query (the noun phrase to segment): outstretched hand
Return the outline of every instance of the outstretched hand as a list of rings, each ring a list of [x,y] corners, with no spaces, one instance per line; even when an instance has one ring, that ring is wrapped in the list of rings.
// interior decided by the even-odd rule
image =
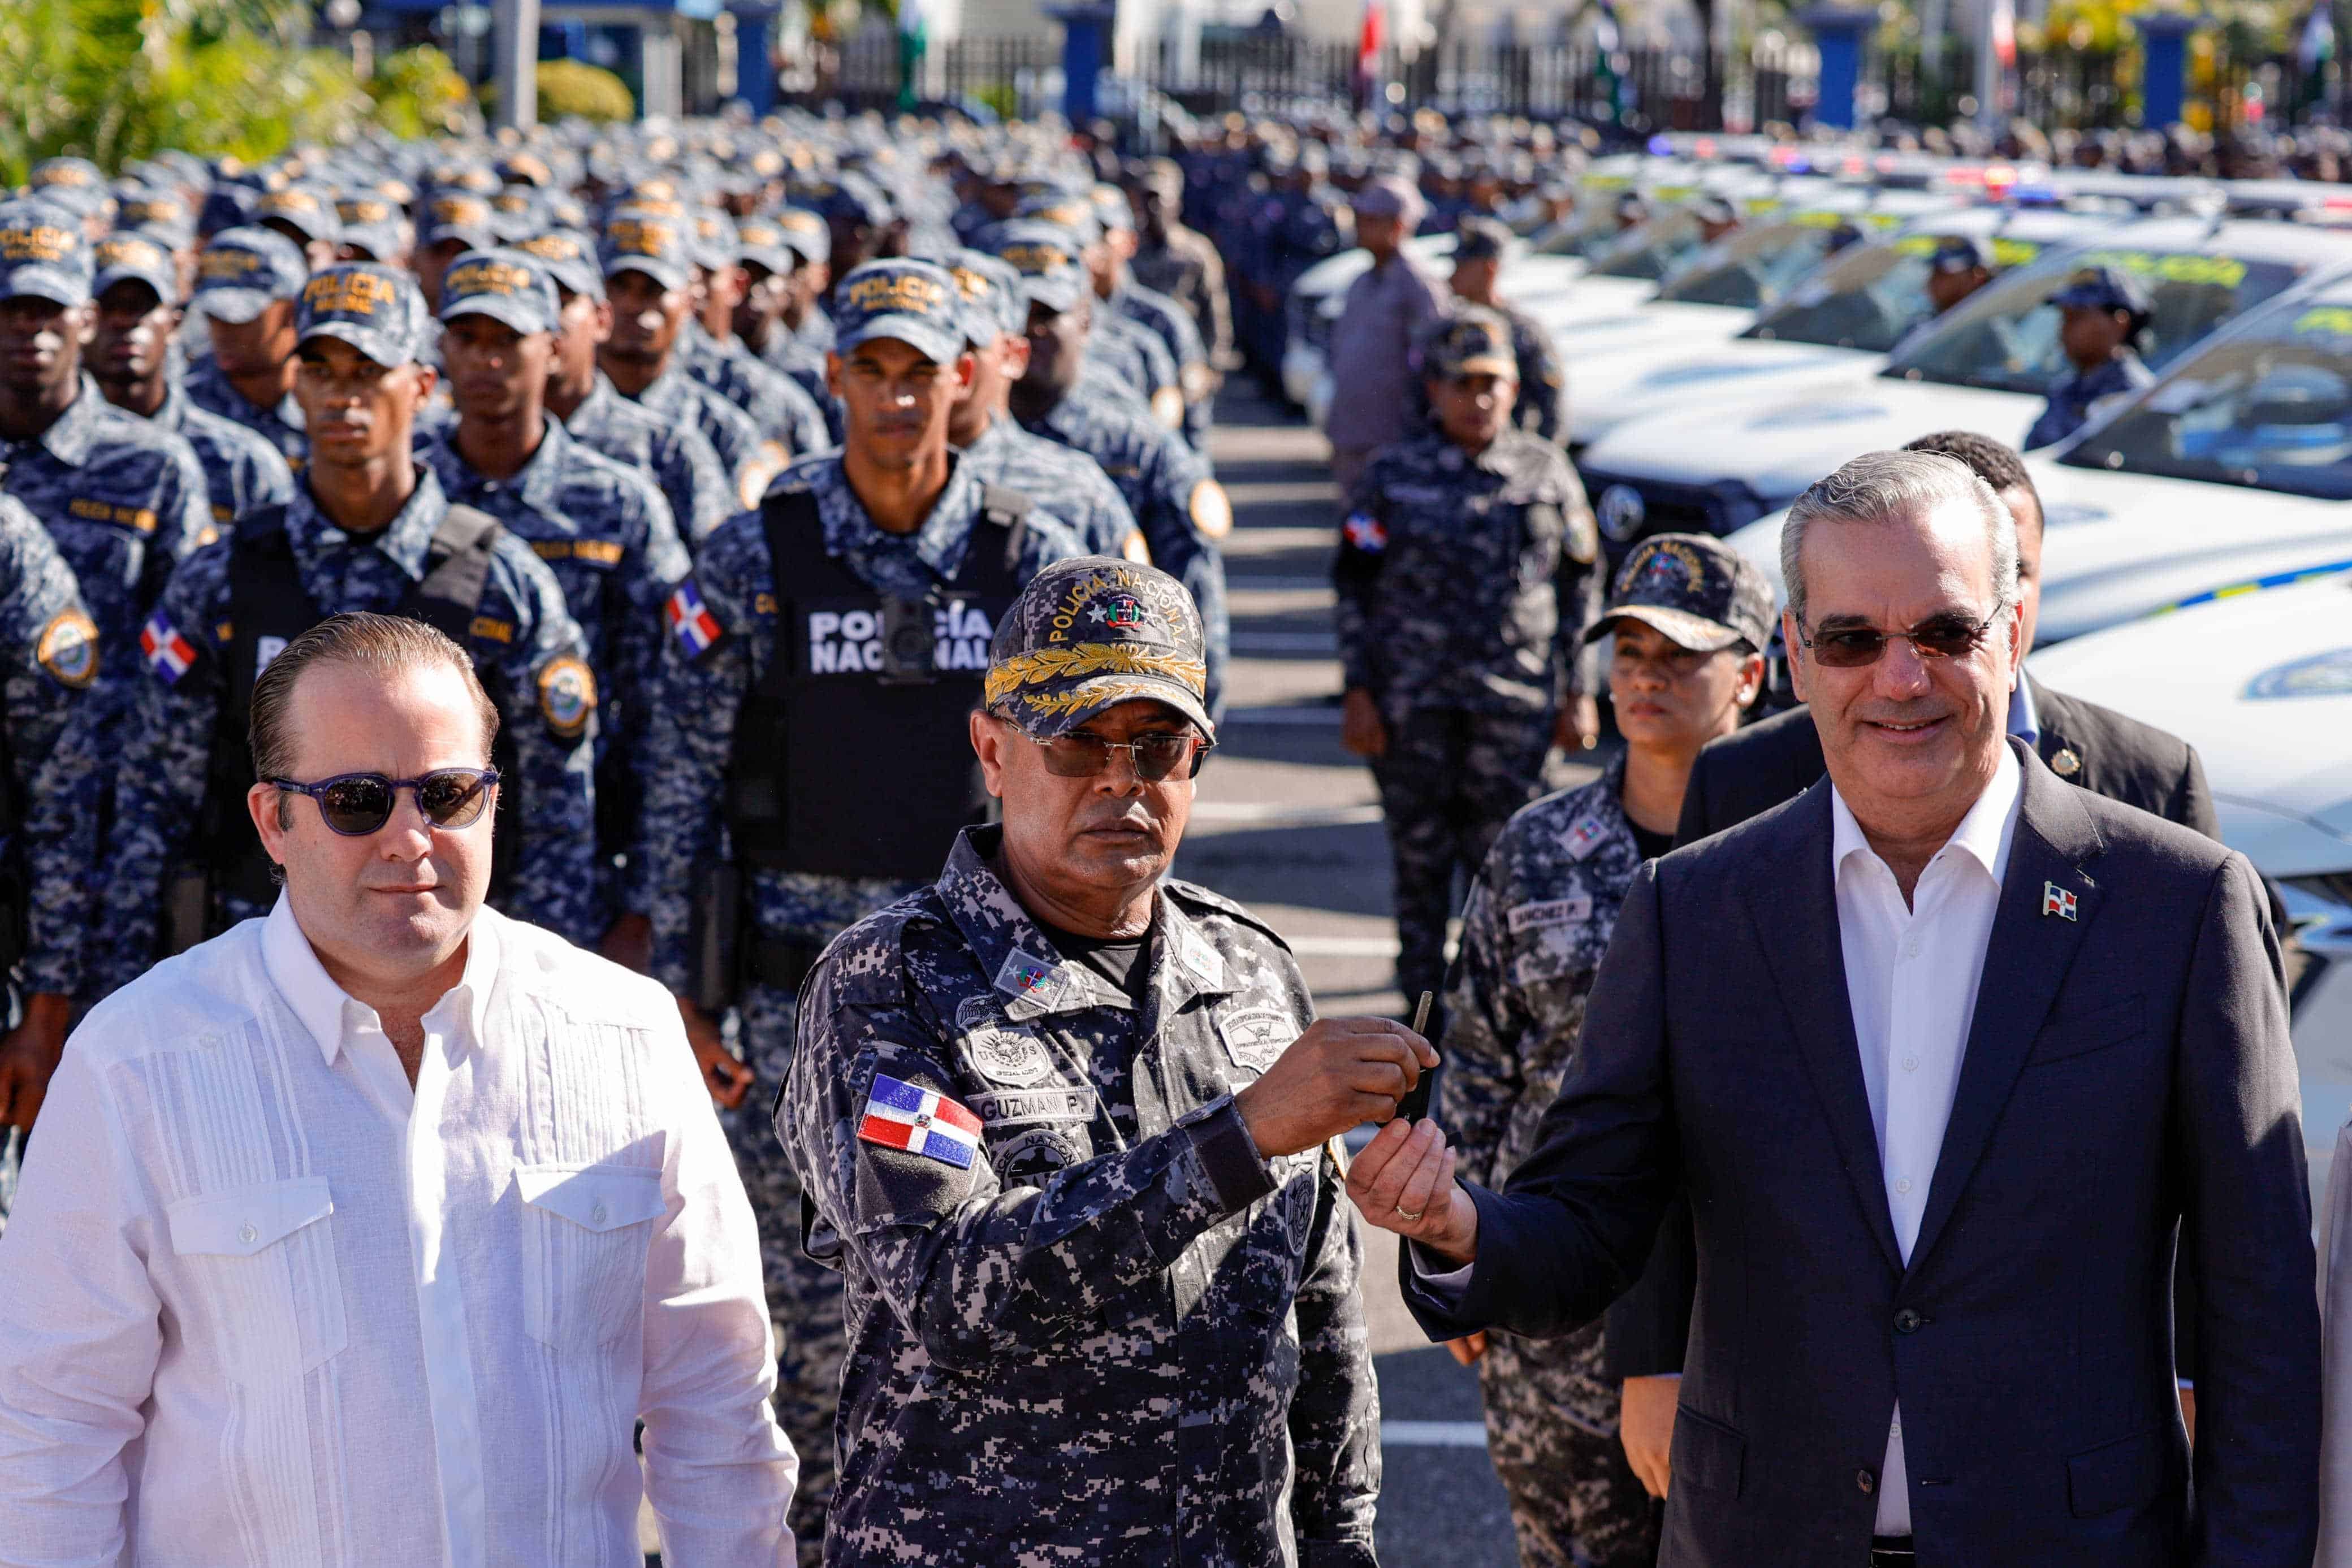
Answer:
[[[1414,1241],[1459,1265],[1475,1260],[1477,1222],[1476,1206],[1455,1179],[1455,1157],[1435,1121],[1426,1119],[1411,1125],[1402,1120],[1390,1122],[1351,1162],[1347,1186],[1350,1198],[1369,1223]]]

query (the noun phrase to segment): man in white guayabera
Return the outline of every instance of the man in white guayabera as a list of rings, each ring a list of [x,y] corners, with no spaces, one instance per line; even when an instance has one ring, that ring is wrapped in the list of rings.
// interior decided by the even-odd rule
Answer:
[[[793,1551],[783,1520],[797,1466],[769,1410],[773,1368],[753,1219],[671,1000],[656,984],[483,906],[496,822],[495,710],[458,646],[418,620],[342,613],[289,643],[255,685],[249,812],[286,887],[272,912],[161,965],[99,1006],[73,1036],[49,1092],[0,1265],[0,1563],[497,1564],[635,1562],[639,1498],[649,1492],[670,1564],[789,1564]]]

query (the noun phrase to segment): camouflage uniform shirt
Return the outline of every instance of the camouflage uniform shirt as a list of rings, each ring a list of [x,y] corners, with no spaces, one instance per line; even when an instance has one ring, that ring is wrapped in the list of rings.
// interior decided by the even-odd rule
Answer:
[[[294,486],[291,472],[280,453],[255,430],[194,404],[183,389],[173,387],[150,423],[179,435],[194,450],[206,478],[213,522],[223,530],[236,519],[264,507],[284,505],[292,499]]]
[[[488,480],[472,469],[457,448],[454,429],[421,455],[439,479],[446,499],[494,515],[544,561],[562,590],[563,602],[583,636],[602,708],[596,745],[600,774],[608,779],[622,771],[638,780],[637,801],[646,767],[646,732],[657,682],[663,605],[691,566],[666,502],[645,475],[593,453],[569,436],[562,423],[548,415],[541,444],[522,469],[507,480]],[[606,855],[626,855],[618,908],[641,915],[649,909],[649,866],[645,818],[639,810],[601,847]]]
[[[194,405],[256,432],[275,447],[293,473],[299,474],[307,459],[308,451],[305,418],[290,392],[273,408],[262,408],[248,402],[229,381],[214,359],[206,357],[192,364],[182,380],[182,389]]]
[[[23,881],[27,915],[22,976],[27,992],[73,995],[80,987],[84,933],[92,925],[100,781],[109,763],[97,749],[86,695],[100,666],[100,636],[79,597],[74,574],[45,528],[19,502],[0,495],[0,714],[5,714],[6,758],[16,832],[7,854]]]
[[[982,482],[1008,487],[1049,503],[1056,514],[1071,523],[1087,554],[1121,556],[1138,528],[1133,514],[1120,492],[1096,461],[1069,446],[1029,434],[1007,414],[1000,414],[962,453],[963,461]]]
[[[741,507],[730,476],[712,444],[691,422],[664,422],[637,403],[622,397],[600,371],[593,389],[564,422],[567,432],[580,445],[652,476],[667,501],[677,528],[689,545],[698,543]]]
[[[74,402],[38,436],[26,442],[0,442],[0,492],[16,497],[45,526],[79,581],[82,601],[98,627],[102,682],[119,691],[139,674],[138,635],[142,621],[178,564],[212,528],[211,503],[205,473],[192,447],[181,437],[106,403],[92,380],[85,376]],[[110,694],[101,702],[110,714],[120,699]]]
[[[724,860],[722,806],[738,714],[767,672],[778,631],[777,591],[761,516],[749,511],[731,518],[702,547],[692,576],[698,596],[720,630],[717,640],[698,645],[681,632],[663,640],[663,691],[653,716],[646,806],[648,820],[661,825],[653,843],[653,976],[679,994],[691,994],[689,948],[695,896],[702,870]],[[880,592],[916,599],[957,574],[982,515],[982,478],[960,460],[925,522],[910,535],[893,535],[875,527],[843,474],[840,455],[824,455],[793,465],[778,484],[805,486],[816,498],[827,550]],[[746,875],[752,922],[765,936],[823,941],[849,923],[908,890],[900,883],[759,870]],[[1023,582],[1053,561],[1086,553],[1068,527],[1043,508],[1031,509],[1017,574]],[[962,734],[923,742],[965,744]]]
[[[1597,536],[1580,485],[1559,449],[1522,432],[1510,428],[1475,457],[1434,430],[1394,444],[1374,455],[1352,498],[1335,569],[1339,649],[1348,687],[1369,689],[1390,719],[1421,706],[1488,713],[1544,712],[1567,692],[1597,691],[1597,668],[1580,641],[1603,602]]]
[[[750,415],[687,373],[681,354],[632,402],[659,420],[683,424],[690,423],[711,443],[726,470],[739,507],[754,507],[772,478],[790,459],[782,444],[763,435]]]
[[[1360,1254],[1339,1178],[1320,1150],[1261,1161],[1231,1096],[1263,1072],[1313,1018],[1305,983],[1280,937],[1216,894],[1171,880],[1158,892],[1141,1017],[1125,992],[1059,955],[989,867],[997,830],[963,834],[937,883],[860,922],[833,944],[803,992],[800,1048],[777,1111],[777,1128],[814,1208],[809,1248],[845,1272],[849,1353],[843,1377],[840,1471],[825,1558],[839,1568],[919,1562],[943,1568],[1049,1561],[1114,1568],[1147,1564],[1370,1564],[1380,1469],[1377,1402],[1358,1291]],[[956,1101],[981,1123],[980,1146],[962,1166],[856,1137],[868,1096],[914,1090]]]
[[[176,572],[152,619],[159,649],[183,640],[194,655],[175,674],[173,661],[156,657],[134,685],[135,706],[121,765],[120,805],[104,874],[109,963],[97,977],[101,995],[139,975],[156,956],[160,892],[187,853],[205,806],[210,753],[226,680],[233,537],[203,548]],[[541,678],[586,655],[587,645],[553,575],[522,538],[509,534],[498,543],[470,648],[484,685],[499,706],[521,777],[520,842],[503,913],[543,925],[574,943],[592,946],[604,929],[596,878],[593,774],[593,714],[567,737],[547,716]],[[373,537],[349,534],[320,514],[307,486],[299,487],[283,519],[303,587],[317,611],[394,612],[427,570],[429,544],[448,507],[431,467],[419,468],[415,489],[399,514]]]
[[[826,449],[830,443],[824,413],[795,381],[767,364],[734,339],[721,343],[697,321],[687,322],[677,350],[689,375],[750,415],[761,435],[779,441],[795,458]]]
[[[1221,711],[1229,640],[1223,568],[1214,539],[1231,528],[1231,509],[1205,459],[1148,415],[1138,415],[1071,393],[1041,418],[1022,423],[1030,434],[1060,443],[1091,457],[1118,488],[1143,535],[1153,565],[1181,579],[1200,609],[1207,641],[1207,701],[1213,717]]]

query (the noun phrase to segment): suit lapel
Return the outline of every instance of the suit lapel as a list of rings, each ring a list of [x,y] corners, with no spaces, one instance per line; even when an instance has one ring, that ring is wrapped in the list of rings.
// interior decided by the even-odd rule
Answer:
[[[2072,723],[2063,698],[2021,674],[2030,684],[2036,724],[2036,751],[2042,761],[2069,783],[2088,788],[2085,782],[2090,757],[2084,741]]]
[[[2083,868],[2104,846],[2075,790],[2032,759],[2022,758],[2021,800],[1952,1107],[1911,1260],[1915,1270],[1930,1253],[1982,1155],[2032,1044],[2097,913],[2098,886]],[[2074,896],[2074,918],[2043,911],[2051,887]]]
[[[1777,877],[1751,884],[1748,898],[1759,932],[1770,933],[1766,948],[1780,960],[1769,965],[1811,1078],[1826,1111],[1834,1142],[1869,1228],[1891,1269],[1899,1272],[1903,1264],[1885,1190],[1882,1161],[1864,1078],[1844,973],[1831,857],[1830,783],[1823,778],[1789,809],[1796,837],[1793,863],[1802,869],[1792,898],[1788,882]],[[1791,863],[1777,855],[1769,858],[1775,867]]]

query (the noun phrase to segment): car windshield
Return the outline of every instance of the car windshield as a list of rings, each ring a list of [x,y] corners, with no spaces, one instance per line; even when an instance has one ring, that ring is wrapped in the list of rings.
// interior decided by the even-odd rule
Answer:
[[[1815,344],[1881,353],[1888,351],[1904,334],[1934,314],[1926,291],[1929,260],[1939,236],[1911,234],[1886,244],[1849,248],[1770,309],[1741,335],[1751,339]],[[1992,241],[1997,264],[2004,269],[2032,262],[2043,247],[2032,242],[1999,237]]]
[[[2074,252],[2065,265],[2000,281],[1958,308],[1948,325],[1939,325],[1889,364],[1884,374],[2041,396],[2055,380],[2071,372],[2059,341],[2060,311],[2047,301],[2076,269],[2104,266],[2132,273],[2151,296],[2152,315],[2142,360],[2158,370],[2220,327],[2294,283],[2299,269],[2290,263],[2216,253],[2175,252],[2102,246]]]
[[[1591,271],[1594,276],[1656,281],[1662,279],[1696,255],[1705,245],[1698,219],[1687,211],[1668,212],[1619,235],[1592,254]]]
[[[1739,231],[1696,256],[1661,287],[1659,300],[1755,309],[1772,302],[1839,245],[1849,244],[1860,236],[1853,218],[1832,213],[1807,213],[1789,222],[1765,225]]]
[[[2187,360],[2138,401],[2069,450],[2061,460],[2067,465],[2238,485],[2335,500],[2352,499],[2352,296],[2342,303],[2313,305],[2277,323],[2278,329],[2213,344]]]

